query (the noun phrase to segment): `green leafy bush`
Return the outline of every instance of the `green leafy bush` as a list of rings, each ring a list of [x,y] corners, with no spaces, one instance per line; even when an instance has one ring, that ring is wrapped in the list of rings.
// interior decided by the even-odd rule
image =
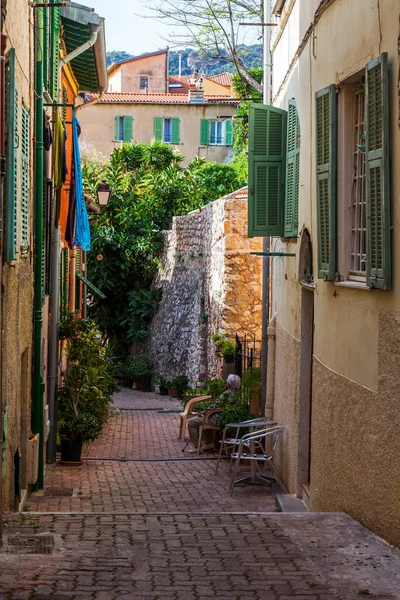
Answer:
[[[171,389],[176,389],[178,394],[178,399],[183,399],[186,391],[188,387],[188,383],[189,381],[187,375],[180,375],[166,381],[165,386]]]
[[[71,312],[60,325],[59,331],[61,339],[66,339],[66,346],[65,353],[67,362],[65,370],[61,372],[62,385],[58,389],[57,393],[58,403],[58,429],[60,434],[66,435],[70,439],[77,439],[83,443],[87,443],[95,439],[100,435],[102,428],[109,418],[112,395],[118,388],[115,380],[116,368],[110,356],[110,348],[102,346],[100,333],[93,322],[80,319]]]
[[[147,379],[151,377],[153,373],[153,366],[150,358],[144,355],[139,355],[135,356],[132,356],[127,359],[127,368],[128,376],[133,379],[138,380],[142,380]]]

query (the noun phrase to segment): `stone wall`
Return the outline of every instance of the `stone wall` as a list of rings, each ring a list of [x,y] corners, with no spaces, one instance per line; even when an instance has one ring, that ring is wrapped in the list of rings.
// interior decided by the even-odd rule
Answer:
[[[204,207],[186,216],[174,218],[171,231],[166,232],[162,266],[155,284],[163,286],[163,298],[151,325],[149,342],[150,352],[154,362],[156,374],[166,378],[186,373],[192,383],[200,379],[221,376],[221,359],[215,358],[215,349],[209,333],[220,332],[254,335],[257,340],[261,340],[261,258],[250,255],[250,251],[261,251],[262,239],[247,239],[247,188],[243,188]]]

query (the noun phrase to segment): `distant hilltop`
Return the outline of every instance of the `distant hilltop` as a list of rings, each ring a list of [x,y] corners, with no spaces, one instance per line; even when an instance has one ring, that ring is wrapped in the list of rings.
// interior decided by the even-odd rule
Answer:
[[[217,59],[213,60],[201,55],[197,50],[190,48],[186,48],[179,51],[174,50],[170,50],[169,55],[169,75],[179,75],[179,54],[182,57],[181,62],[181,75],[191,75],[195,68],[204,75],[215,75],[225,71],[234,72],[234,65],[222,59]],[[238,48],[247,69],[262,67],[262,45],[257,44],[255,45],[240,45]],[[130,59],[132,55],[124,51],[112,51],[107,53],[107,66],[121,60]]]

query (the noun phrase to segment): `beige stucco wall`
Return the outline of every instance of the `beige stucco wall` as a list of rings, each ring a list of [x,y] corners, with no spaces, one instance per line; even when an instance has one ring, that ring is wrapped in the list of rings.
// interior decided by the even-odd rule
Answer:
[[[140,76],[148,76],[148,93],[167,93],[167,51],[166,53],[134,60],[118,66],[115,70],[110,73],[109,80],[108,91],[117,92],[136,93],[140,93]]]
[[[400,254],[397,232],[400,218],[400,175],[395,166],[400,160],[400,135],[398,125],[397,79],[399,67],[397,47],[399,32],[399,0],[387,0],[378,4],[377,0],[335,0],[323,14],[298,60],[291,65],[295,53],[313,19],[319,0],[287,0],[281,22],[290,14],[281,39],[278,27],[273,39],[274,57],[273,104],[286,109],[289,98],[296,98],[299,113],[301,138],[299,209],[299,230],[308,229],[312,238],[314,278],[317,270],[314,103],[315,92],[332,83],[336,83],[362,70],[367,62],[382,52],[388,52],[390,69],[390,120],[391,192],[393,235],[393,290],[387,291],[353,289],[316,279],[314,294],[314,352],[312,379],[312,416],[310,502],[312,510],[344,510],[390,541],[400,545],[400,490],[398,386],[400,374],[399,350],[400,292],[397,274]],[[279,465],[284,482],[292,494],[297,492],[297,459],[295,449],[298,433],[296,405],[299,394],[299,376],[288,372],[288,363],[300,372],[299,360],[301,333],[301,287],[298,282],[299,241],[290,243],[274,240],[274,248],[296,253],[296,257],[273,258],[273,283],[271,308],[277,319],[275,397],[275,417],[287,427]]]
[[[206,95],[218,95],[232,96],[231,89],[220,84],[214,81],[204,78],[203,81],[203,88]]]
[[[2,399],[3,407],[7,406],[8,418],[8,427],[6,465],[6,472],[2,490],[3,510],[15,509],[14,484],[14,456],[17,451],[22,453],[23,466],[26,466],[26,456],[23,451],[26,441],[30,434],[31,408],[31,366],[32,344],[33,288],[33,260],[31,251],[21,255],[20,249],[21,237],[20,188],[20,175],[17,184],[17,210],[18,252],[17,259],[11,263],[5,264],[3,268],[2,331]],[[13,46],[16,52],[16,75],[19,97],[19,139],[21,139],[21,109],[23,103],[30,111],[31,117],[30,121],[31,159],[29,178],[30,186],[29,202],[30,210],[29,234],[32,241],[33,191],[32,187],[33,177],[33,100],[32,96],[33,76],[33,37],[32,28],[27,26],[32,16],[31,8],[22,0],[15,0],[13,7],[9,6],[5,23],[8,40],[6,52]],[[20,144],[16,151],[19,158],[19,169],[21,168],[20,151]],[[27,360],[23,361],[22,357],[26,351]],[[30,242],[30,251],[34,245]]]
[[[154,117],[172,118],[180,117],[180,145],[176,146],[185,158],[183,163],[184,167],[197,155],[204,157],[209,161],[224,162],[232,155],[232,148],[228,146],[200,146],[200,118],[214,119],[220,116],[227,116],[234,115],[237,107],[225,104],[184,105],[164,104],[103,104],[99,104],[85,107],[77,113],[82,129],[81,140],[88,143],[107,156],[121,143],[115,143],[115,116],[133,116],[133,143],[142,143],[151,141],[154,137]]]

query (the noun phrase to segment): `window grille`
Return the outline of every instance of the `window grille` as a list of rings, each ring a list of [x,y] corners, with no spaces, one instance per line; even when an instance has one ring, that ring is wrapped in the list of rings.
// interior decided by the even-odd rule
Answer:
[[[140,84],[139,86],[141,90],[148,89],[148,76],[140,76]]]
[[[351,221],[352,225],[351,244],[351,263],[349,275],[349,279],[355,280],[364,281],[366,277],[366,189],[365,152],[364,148],[365,128],[364,120],[365,110],[365,97],[364,86],[360,83],[354,94],[353,154],[354,158],[351,205]]]

